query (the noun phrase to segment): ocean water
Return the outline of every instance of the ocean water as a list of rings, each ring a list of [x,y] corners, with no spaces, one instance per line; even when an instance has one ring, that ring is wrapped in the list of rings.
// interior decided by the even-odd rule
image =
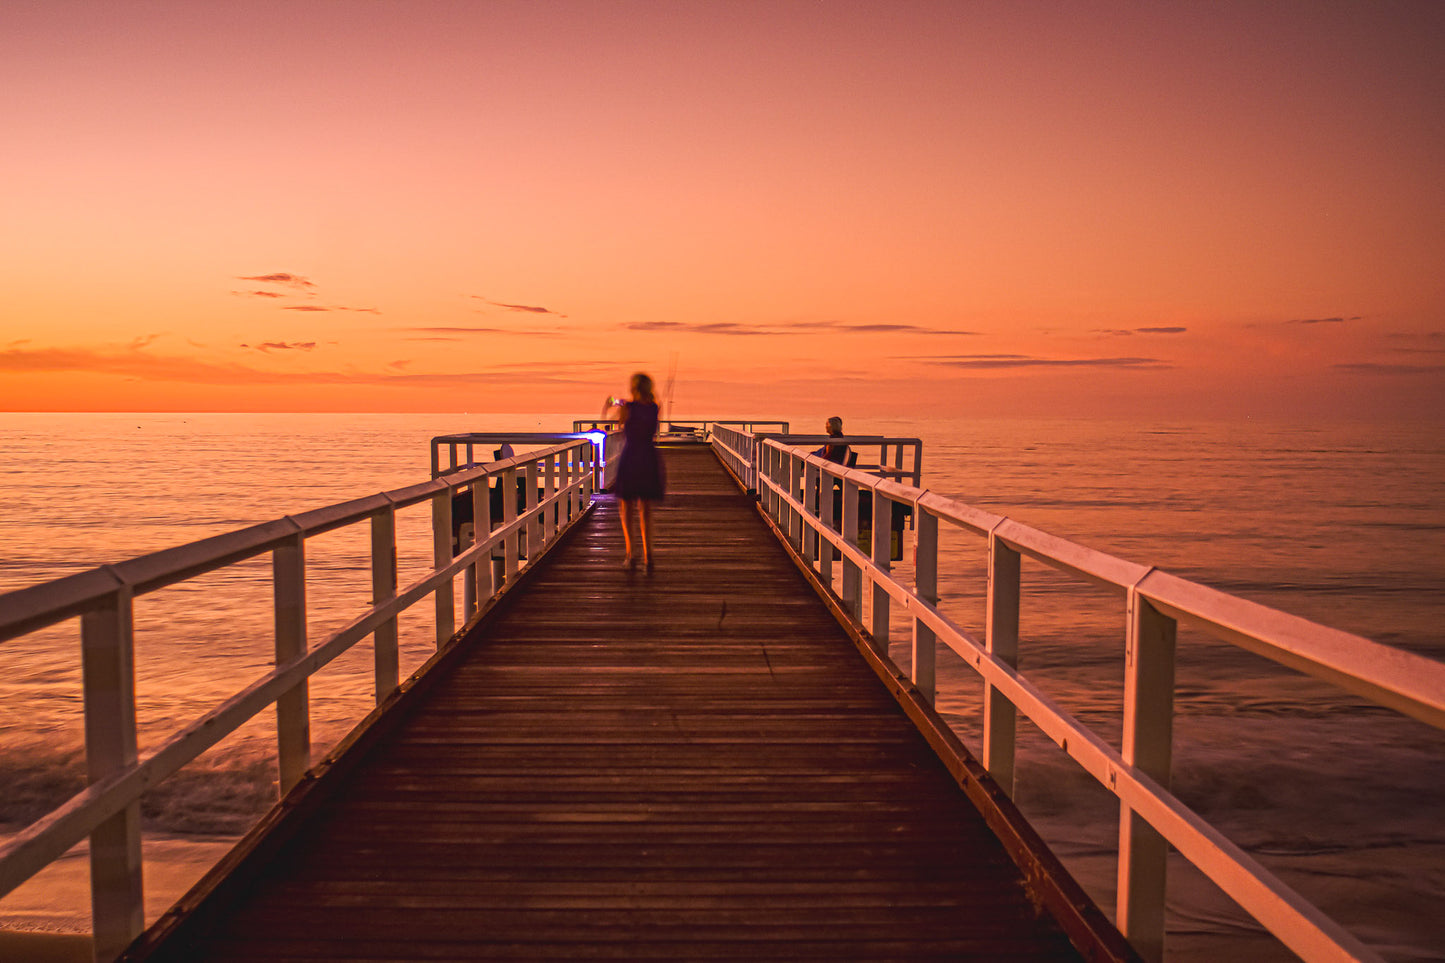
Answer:
[[[922,437],[924,486],[1101,550],[1436,659],[1445,659],[1445,433],[1437,426],[1104,423],[1030,420],[849,420],[849,430]],[[1195,632],[1180,629],[1173,788],[1185,802],[1389,960],[1445,960],[1445,735]],[[566,430],[572,415],[142,415],[0,414],[0,592],[314,507],[425,479],[432,435],[465,430]],[[265,671],[270,658],[269,561],[261,559],[143,597],[136,604],[137,693],[143,750]],[[0,831],[16,831],[82,785],[78,631],[74,621],[0,646]],[[275,797],[269,712],[146,796],[148,916],[160,914]],[[1025,560],[1020,668],[1054,699],[1117,746],[1122,702],[1124,616],[1120,600]],[[1118,804],[1025,722],[1020,737],[1018,803],[1097,901],[1113,908]],[[1170,864],[1171,959],[1291,959],[1186,863]],[[312,642],[352,617],[369,595],[367,530],[361,527],[308,541],[308,604]],[[79,850],[0,903],[0,927],[79,931],[88,925],[83,859]],[[312,683],[313,737],[318,755],[364,715],[370,703],[370,648],[364,642]],[[982,636],[984,540],[944,528],[940,604],[955,620]],[[962,661],[944,652],[939,665],[939,706],[969,746],[978,747],[980,685]],[[421,506],[398,514],[399,560],[403,582],[430,564],[430,518]],[[403,671],[419,666],[432,649],[429,605],[402,621]],[[813,414],[784,413],[799,431],[824,420]],[[906,644],[897,641],[894,656],[906,666]]]

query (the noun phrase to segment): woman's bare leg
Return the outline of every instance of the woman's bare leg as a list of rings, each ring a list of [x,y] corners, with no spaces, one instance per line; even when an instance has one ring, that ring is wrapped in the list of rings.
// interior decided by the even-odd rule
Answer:
[[[623,499],[618,499],[619,512],[624,539],[626,555],[626,561],[630,563],[633,559],[633,550],[630,515],[631,502]],[[644,534],[646,529],[644,525]]]
[[[651,503],[645,499],[640,501],[640,527],[645,563],[650,566],[652,562],[652,553],[650,541]]]

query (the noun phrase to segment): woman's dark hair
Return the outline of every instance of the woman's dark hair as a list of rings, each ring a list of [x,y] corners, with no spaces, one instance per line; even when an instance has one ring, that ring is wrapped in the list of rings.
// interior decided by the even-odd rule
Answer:
[[[656,404],[656,400],[652,378],[645,373],[639,372],[633,375],[631,381],[631,388],[633,395],[649,403]]]

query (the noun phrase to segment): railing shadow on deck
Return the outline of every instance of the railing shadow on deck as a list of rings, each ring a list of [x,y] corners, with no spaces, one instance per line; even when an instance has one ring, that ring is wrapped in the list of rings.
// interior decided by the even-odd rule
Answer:
[[[717,425],[711,432],[712,445],[740,482],[751,489],[799,559],[830,590],[840,584],[837,602],[882,660],[889,661],[889,607],[895,603],[905,609],[912,628],[909,667],[901,668],[925,701],[934,701],[936,644],[946,645],[974,669],[984,684],[982,762],[997,783],[1013,793],[1017,714],[1022,713],[1120,802],[1117,926],[1147,960],[1164,956],[1166,857],[1171,846],[1292,951],[1307,961],[1377,961],[1382,958],[1290,888],[1170,792],[1176,629],[1180,620],[1228,642],[1439,728],[1445,728],[1445,664],[1325,626],[1145,566],[1110,556],[949,498],[869,471],[838,465],[808,450],[815,438],[771,437]],[[1125,667],[1123,752],[1119,752],[1035,686],[1018,668],[1021,555],[1109,590],[1123,601]],[[983,642],[938,611],[938,534],[940,521],[986,540],[988,556],[986,624]],[[914,531],[914,585],[902,584],[891,573],[888,526],[878,525],[860,548],[860,517],[888,518],[895,504],[910,509]]]
[[[144,928],[140,796],[273,704],[277,707],[277,753],[282,797],[298,783],[311,764],[308,679],[361,640],[375,638],[375,694],[378,705],[399,689],[398,615],[430,596],[435,600],[435,639],[439,650],[457,635],[455,579],[464,577],[463,621],[474,619],[592,507],[598,464],[595,438],[563,435],[529,436],[535,449],[521,455],[444,473],[427,482],[310,511],[0,595],[0,644],[71,619],[79,619],[88,787],[23,830],[0,849],[0,896],[9,893],[89,836],[95,960],[113,960]],[[275,667],[140,758],[137,745],[133,639],[133,598],[268,553],[273,556]],[[372,605],[314,647],[307,643],[306,539],[362,522],[370,522]],[[432,507],[433,569],[406,586],[397,586],[396,510],[429,501]],[[451,510],[458,494],[470,495],[473,519],[488,520],[486,537],[458,543]],[[495,482],[503,492],[521,492],[520,498],[502,498],[495,514],[489,487]]]

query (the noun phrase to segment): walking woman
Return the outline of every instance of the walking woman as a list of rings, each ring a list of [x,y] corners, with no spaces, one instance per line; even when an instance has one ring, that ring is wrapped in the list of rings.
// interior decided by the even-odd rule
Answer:
[[[624,567],[629,572],[635,570],[637,564],[631,527],[631,515],[638,514],[643,557],[646,569],[651,574],[654,566],[650,535],[651,521],[651,503],[662,499],[665,488],[664,464],[655,444],[659,423],[659,410],[651,377],[640,371],[631,377],[631,400],[609,398],[603,410],[604,417],[615,410],[622,424],[624,439],[613,490],[617,496],[626,552]]]

